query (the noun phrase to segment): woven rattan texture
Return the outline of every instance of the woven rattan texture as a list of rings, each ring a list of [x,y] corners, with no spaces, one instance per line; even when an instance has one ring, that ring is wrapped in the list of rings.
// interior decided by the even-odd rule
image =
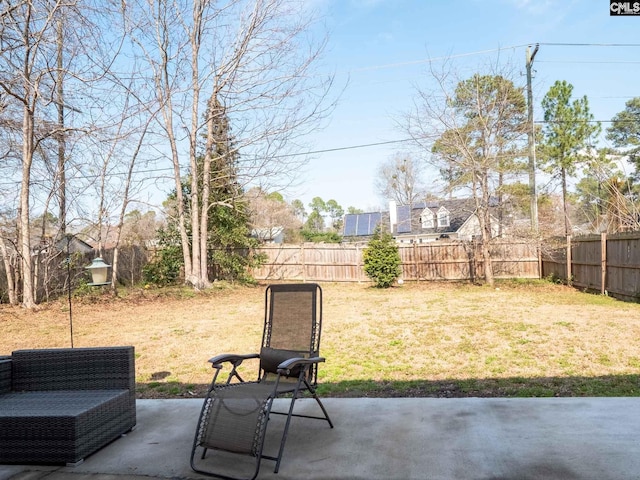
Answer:
[[[132,428],[136,423],[135,400],[135,371],[133,347],[106,347],[104,348],[74,349],[21,350],[13,353],[11,375],[12,392],[0,394],[0,463],[41,464],[76,463]]]
[[[0,394],[7,393],[11,392],[11,377],[12,363],[10,359],[0,359]]]

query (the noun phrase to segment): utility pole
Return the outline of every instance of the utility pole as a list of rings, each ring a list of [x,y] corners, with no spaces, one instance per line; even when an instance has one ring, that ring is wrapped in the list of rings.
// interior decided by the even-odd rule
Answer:
[[[528,109],[528,122],[529,126],[528,131],[529,167],[529,185],[530,193],[531,225],[533,232],[537,234],[539,229],[537,201],[537,191],[535,175],[536,169],[535,138],[535,127],[533,119],[532,71],[532,64],[540,44],[536,44],[532,54],[528,46],[526,50],[526,65],[527,87]]]

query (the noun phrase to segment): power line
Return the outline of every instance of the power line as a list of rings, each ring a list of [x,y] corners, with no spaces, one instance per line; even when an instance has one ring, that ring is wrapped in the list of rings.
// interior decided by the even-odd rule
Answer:
[[[420,64],[497,52],[530,46],[536,43],[540,45],[549,46],[592,47],[624,47],[635,48],[640,47],[640,43],[573,43],[551,42],[531,42],[527,43],[458,54],[404,62],[399,62],[359,68],[350,71],[358,72]],[[276,155],[271,158],[281,158],[312,155],[380,146],[416,141],[412,138],[394,140],[353,145],[296,153]],[[595,64],[599,63],[608,64],[640,64],[640,61],[542,61],[538,63],[576,63]],[[135,174],[154,173],[173,170],[172,166],[163,168],[139,170],[134,172]],[[591,120],[586,123],[613,123],[613,120]],[[554,123],[561,123],[562,121],[552,121],[536,120],[535,124]],[[0,182],[0,186],[15,185],[20,182]],[[99,175],[82,175],[84,179],[99,178]],[[114,172],[109,175],[125,175],[120,172]],[[606,98],[633,98],[631,97],[602,97]]]
[[[620,64],[624,65],[629,64],[640,64],[640,61],[616,61],[600,60],[588,61],[566,60],[542,60],[537,63],[547,63],[576,64]]]
[[[558,123],[615,123],[613,122],[620,123],[637,123],[637,120],[616,120],[618,121],[610,120],[582,120],[578,121],[568,120],[537,120],[533,123],[543,124]]]
[[[280,158],[296,156],[309,155],[339,151],[355,149],[386,145],[390,144],[401,143],[409,142],[415,140],[412,138],[408,138],[406,139],[402,139],[379,142],[338,147],[327,149],[311,151],[307,152],[295,153],[289,154],[277,155],[271,158]]]
[[[541,45],[550,46],[569,46],[592,47],[640,47],[640,43],[561,43],[547,42],[549,43],[541,42],[537,42]]]
[[[530,46],[536,44],[547,46],[561,46],[584,47],[640,47],[640,43],[570,43],[548,42],[532,42],[521,44],[463,53],[452,55],[435,57],[431,58],[377,65],[357,68],[349,71],[352,72],[362,72],[374,70],[415,65],[471,56],[497,52]],[[545,63],[552,63],[552,61],[545,61]],[[640,63],[640,62],[627,62],[630,63]]]
[[[345,151],[371,147],[413,142],[417,140],[414,138],[400,139],[378,142],[365,143],[311,151],[294,153],[277,155],[270,157],[275,159],[299,156],[306,156],[341,151]],[[163,167],[154,169],[137,170],[133,172],[134,174],[155,173],[166,171],[173,171],[173,167]],[[535,120],[534,123],[538,124],[561,123],[569,123],[573,121],[554,120],[552,121],[539,120]],[[585,120],[584,123],[613,123],[615,120]],[[101,175],[84,175],[80,178],[86,179],[99,178]],[[15,185],[20,183],[19,182],[0,182],[0,186]],[[109,176],[125,175],[127,172],[111,172]]]
[[[387,68],[391,68],[414,65],[427,63],[431,63],[439,61],[452,59],[497,52],[525,47],[530,44],[519,44],[521,45],[516,45],[484,50],[463,53],[454,55],[442,56],[424,59],[403,62],[399,62],[388,64],[384,64],[358,68],[350,70],[350,72],[361,72]]]

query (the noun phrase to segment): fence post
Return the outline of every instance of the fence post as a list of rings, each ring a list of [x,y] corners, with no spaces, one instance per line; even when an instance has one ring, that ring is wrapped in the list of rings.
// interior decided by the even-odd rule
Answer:
[[[601,294],[605,295],[607,290],[606,286],[607,258],[607,236],[606,232],[602,232],[601,235]]]
[[[566,258],[567,280],[567,285],[571,287],[572,281],[572,268],[571,245],[571,235],[567,235],[566,240]]]
[[[543,268],[542,253],[542,249],[540,244],[538,240],[538,242],[536,246],[536,250],[538,265],[538,279],[541,279],[543,275]]]
[[[302,277],[302,281],[306,283],[306,267],[304,241],[301,245],[301,249]]]

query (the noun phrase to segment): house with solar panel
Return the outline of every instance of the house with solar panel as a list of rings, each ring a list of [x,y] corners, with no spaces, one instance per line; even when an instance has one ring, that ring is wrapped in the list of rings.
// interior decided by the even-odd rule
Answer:
[[[394,202],[390,202],[389,212],[375,212],[345,215],[344,222],[343,236],[345,241],[367,241],[369,237],[373,235],[375,228],[379,225],[391,232],[398,243],[424,243],[439,240],[452,240],[469,241],[481,235],[478,217],[475,213],[475,202],[471,199],[452,199],[436,201],[422,202],[411,205],[398,205]],[[492,217],[492,228],[495,237],[498,232],[498,220]]]

